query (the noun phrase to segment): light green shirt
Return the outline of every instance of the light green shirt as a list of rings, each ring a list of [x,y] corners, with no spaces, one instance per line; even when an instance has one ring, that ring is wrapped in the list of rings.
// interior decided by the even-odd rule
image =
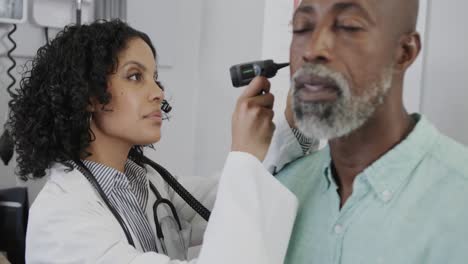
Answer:
[[[328,148],[305,157],[289,165],[278,174],[278,179],[297,195],[300,205],[285,263],[294,264],[431,264],[468,263],[468,152],[466,148],[438,132],[423,116],[415,115],[418,120],[418,124],[408,137],[357,176],[353,186],[353,193],[341,210],[337,186],[330,172],[331,159]]]

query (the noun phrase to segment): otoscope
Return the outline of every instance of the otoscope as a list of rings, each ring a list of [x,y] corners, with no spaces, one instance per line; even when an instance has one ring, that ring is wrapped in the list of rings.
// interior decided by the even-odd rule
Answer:
[[[234,87],[241,87],[247,85],[257,76],[263,76],[267,78],[271,78],[275,76],[278,70],[283,68],[289,66],[289,63],[285,63],[277,64],[272,60],[265,60],[263,61],[256,61],[235,65],[230,68],[230,72],[232,83]],[[162,104],[162,110],[167,113],[173,109],[165,99]]]
[[[230,68],[230,72],[232,83],[234,87],[239,87],[247,85],[257,76],[263,76],[267,78],[274,77],[279,69],[289,66],[289,63],[285,63],[277,64],[272,61],[274,60],[265,60],[263,61],[257,61],[239,64],[235,65]]]

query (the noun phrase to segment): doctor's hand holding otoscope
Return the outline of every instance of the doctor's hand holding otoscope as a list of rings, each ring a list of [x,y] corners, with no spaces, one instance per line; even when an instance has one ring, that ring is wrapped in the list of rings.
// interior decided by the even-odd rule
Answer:
[[[273,121],[274,111],[273,113],[274,96],[270,92],[270,83],[267,79],[275,76],[278,70],[289,65],[288,63],[280,64],[276,64],[270,59],[265,61],[258,61],[240,64],[232,66],[230,71],[232,82],[235,87],[240,87],[244,85],[248,85],[243,93],[238,100],[232,119],[232,151],[244,151],[252,154],[262,161],[264,159],[269,147],[275,127]]]
[[[270,92],[270,82],[264,77],[259,76],[253,79],[253,80],[244,91],[237,101],[236,109],[233,114],[232,121],[232,151],[241,151],[249,153],[255,156],[261,161],[264,159],[271,141],[275,127],[272,121],[274,115],[273,111],[274,97]]]

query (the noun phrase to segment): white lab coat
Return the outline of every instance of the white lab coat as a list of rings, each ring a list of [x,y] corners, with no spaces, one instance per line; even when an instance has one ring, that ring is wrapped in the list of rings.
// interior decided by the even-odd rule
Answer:
[[[283,263],[297,210],[297,198],[276,180],[255,157],[247,153],[231,152],[228,156],[220,179],[189,177],[178,179],[193,195],[213,211],[208,224],[185,203],[178,195],[174,193],[154,170],[148,167],[148,176],[163,197],[169,198],[174,204],[181,218],[192,224],[192,236],[191,247],[202,244],[198,257],[188,262],[171,260],[167,256],[153,252],[142,253],[135,237],[136,249],[129,245],[121,227],[110,211],[85,177],[77,170],[69,171],[62,165],[56,165],[50,171],[49,179],[30,209],[26,246],[26,260],[28,264],[49,263],[95,263],[170,264],[189,263],[208,264],[221,263],[225,264],[234,263],[270,264]],[[283,119],[277,129],[266,161],[281,167],[286,163],[302,155],[300,147],[286,123]],[[147,213],[154,232],[152,205],[156,198],[150,191]],[[270,163],[266,167],[274,167]]]

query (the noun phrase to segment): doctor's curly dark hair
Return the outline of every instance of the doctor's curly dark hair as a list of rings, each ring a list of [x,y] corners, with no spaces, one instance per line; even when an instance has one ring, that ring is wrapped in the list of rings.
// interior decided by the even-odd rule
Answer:
[[[46,170],[56,162],[64,164],[71,168],[67,161],[79,159],[89,154],[86,150],[93,138],[89,123],[91,115],[87,110],[91,98],[96,98],[101,104],[108,104],[111,98],[107,90],[108,77],[117,70],[118,61],[118,54],[125,49],[129,39],[140,38],[148,44],[156,59],[156,52],[150,39],[146,34],[136,30],[120,20],[98,21],[88,25],[73,25],[65,27],[50,43],[40,48],[32,61],[31,69],[27,70],[21,79],[20,88],[11,92],[10,111],[6,126],[10,131],[14,140],[18,166],[16,172],[24,181],[30,178],[40,178],[46,175]],[[139,162],[138,158],[142,151],[142,146],[134,146],[130,152],[129,158]]]

